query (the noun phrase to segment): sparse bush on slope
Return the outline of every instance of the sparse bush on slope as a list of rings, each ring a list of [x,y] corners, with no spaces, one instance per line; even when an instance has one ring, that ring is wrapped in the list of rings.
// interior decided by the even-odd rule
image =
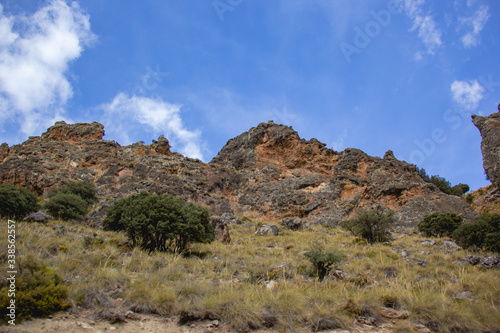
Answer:
[[[210,217],[207,209],[197,205],[173,197],[169,195],[158,195],[142,191],[140,194],[130,196],[124,199],[117,200],[107,211],[107,215],[103,222],[103,229],[114,231],[125,231],[134,245],[138,245],[142,248],[149,251],[159,251],[182,252],[192,242],[208,243],[214,240],[214,231],[210,224]]]
[[[44,317],[56,312],[67,309],[70,306],[66,303],[68,296],[68,292],[67,287],[63,284],[64,279],[54,271],[40,263],[35,257],[30,256],[26,257],[20,257],[18,260],[18,274],[15,279],[15,306],[16,310],[15,317],[15,322],[18,323],[22,320],[29,319],[33,317]],[[0,290],[0,313],[1,321],[5,323],[10,318],[6,315],[10,310],[6,308],[10,305],[11,296],[9,298],[10,290],[10,285],[3,285]]]
[[[324,278],[330,271],[333,267],[333,265],[341,261],[342,257],[342,253],[338,251],[334,250],[329,250],[327,251],[320,247],[316,246],[307,252],[305,256],[312,264],[317,275],[321,282]]]
[[[8,184],[0,184],[0,216],[6,218],[21,219],[27,215],[39,209],[38,200],[34,193],[26,189],[16,187],[16,186]]]
[[[367,211],[363,211],[350,220],[342,221],[340,225],[343,228],[350,231],[354,235],[364,239],[371,243],[388,241],[390,238],[389,230],[393,222],[393,212],[390,210],[385,211],[382,209],[374,209]]]

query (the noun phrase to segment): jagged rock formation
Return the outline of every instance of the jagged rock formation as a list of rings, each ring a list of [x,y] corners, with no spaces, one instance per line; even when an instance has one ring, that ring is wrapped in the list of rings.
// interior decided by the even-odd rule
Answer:
[[[0,181],[30,188],[41,194],[52,187],[74,180],[88,180],[96,184],[101,201],[96,209],[88,215],[88,221],[99,224],[104,215],[104,209],[116,199],[144,190],[171,194],[209,207],[212,214],[231,213],[256,219],[277,221],[290,217],[298,217],[308,222],[334,225],[343,219],[352,217],[358,210],[381,206],[395,210],[397,224],[413,227],[427,214],[434,212],[455,212],[463,215],[466,220],[472,218],[475,214],[463,199],[445,194],[419,177],[415,166],[396,159],[390,150],[381,158],[369,156],[357,149],[347,149],[342,152],[333,151],[317,140],[304,140],[290,127],[269,122],[262,123],[228,142],[209,164],[171,152],[167,139],[161,137],[148,146],[138,143],[123,147],[113,141],[102,140],[104,129],[99,123],[69,125],[60,121],[39,137],[31,137],[24,143],[9,148],[6,144],[0,145]]]
[[[482,138],[481,148],[483,157],[483,165],[488,178],[495,186],[499,187],[500,175],[500,111],[487,116],[489,117],[485,117],[474,115],[472,116],[472,120],[475,126],[480,130]]]

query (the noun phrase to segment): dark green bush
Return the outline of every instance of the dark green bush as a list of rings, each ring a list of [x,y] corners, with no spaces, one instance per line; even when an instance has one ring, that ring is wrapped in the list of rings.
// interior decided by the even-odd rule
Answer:
[[[66,303],[68,296],[67,287],[63,284],[64,279],[51,269],[40,263],[33,257],[19,257],[18,262],[19,266],[17,275],[15,281],[16,288],[15,297],[16,316],[15,321],[16,324],[25,319],[29,319],[33,317],[44,317],[56,312],[67,309],[70,306]],[[3,284],[0,290],[0,315],[2,323],[6,323],[10,319],[7,315],[8,311],[7,307],[10,303],[9,290],[9,285]]]
[[[371,243],[378,242],[382,242],[390,240],[390,235],[389,230],[393,222],[393,210],[373,209],[368,211],[363,211],[359,213],[353,218],[349,220],[343,221],[340,223],[341,227],[349,231],[354,235],[362,238]]]
[[[52,215],[63,220],[76,219],[81,219],[86,213],[90,205],[98,201],[95,187],[92,183],[85,181],[80,181],[76,182],[71,182],[61,187],[52,189],[48,193],[48,199],[44,206],[45,209]]]
[[[8,184],[0,184],[0,216],[6,218],[21,219],[30,213],[37,211],[39,208],[38,200],[34,193],[26,189],[16,187],[16,186]]]
[[[491,216],[487,215],[483,215],[474,219],[471,223],[463,223],[453,234],[453,239],[461,246],[465,248],[475,248],[473,247],[481,248],[488,251],[500,252],[500,215],[496,214]]]
[[[68,194],[73,194],[78,196],[85,201],[88,206],[89,206],[98,201],[96,194],[96,190],[95,186],[91,183],[87,181],[79,181],[75,182],[71,182],[59,188],[56,188],[48,192],[48,197],[50,198],[57,195],[61,193]]]
[[[459,184],[452,187],[451,187],[449,195],[450,194],[457,196],[461,196],[468,192],[470,189],[469,185],[465,184]]]
[[[342,253],[338,251],[334,250],[330,250],[326,251],[320,246],[316,246],[311,249],[306,253],[305,252],[305,257],[310,261],[313,266],[314,271],[317,275],[321,282],[324,278],[330,271],[334,267],[332,266],[342,260]]]
[[[427,237],[442,237],[446,236],[451,237],[454,231],[461,225],[463,220],[462,217],[454,213],[434,213],[424,217],[424,218],[418,225],[419,230]]]
[[[196,242],[207,243],[214,240],[214,231],[210,224],[210,217],[207,209],[191,203],[187,203],[181,199],[175,198],[169,195],[158,195],[142,191],[140,194],[130,196],[124,199],[117,200],[114,205],[108,208],[106,217],[103,222],[104,230],[125,231],[135,247],[136,244],[149,251],[160,251],[181,252],[185,250],[190,243]]]
[[[78,196],[74,194],[64,193],[58,193],[53,196],[44,204],[44,208],[48,211],[49,214],[53,216],[64,220],[77,219],[81,219],[85,214],[87,210],[87,203]]]

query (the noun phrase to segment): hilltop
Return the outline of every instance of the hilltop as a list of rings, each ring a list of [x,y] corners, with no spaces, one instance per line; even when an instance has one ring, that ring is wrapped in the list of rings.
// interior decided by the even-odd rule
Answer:
[[[96,185],[100,201],[86,219],[89,224],[99,226],[105,214],[105,209],[117,199],[145,190],[160,193],[168,193],[207,207],[212,215],[227,213],[262,220],[277,221],[289,217],[299,217],[310,223],[334,226],[341,220],[352,217],[357,211],[381,206],[395,210],[396,226],[413,227],[427,214],[434,212],[452,212],[460,214],[467,220],[471,220],[476,214],[464,199],[443,193],[435,186],[422,180],[415,165],[396,159],[391,151],[387,151],[383,158],[369,156],[360,150],[349,148],[341,152],[334,151],[316,139],[304,140],[291,127],[270,122],[258,125],[230,140],[210,163],[188,158],[171,151],[168,140],[162,136],[147,146],[140,142],[124,147],[114,141],[103,140],[104,128],[99,122],[70,124],[58,122],[39,137],[31,137],[21,144],[10,147],[5,143],[0,146],[0,182],[28,188],[42,195],[52,188],[76,180],[88,180]]]

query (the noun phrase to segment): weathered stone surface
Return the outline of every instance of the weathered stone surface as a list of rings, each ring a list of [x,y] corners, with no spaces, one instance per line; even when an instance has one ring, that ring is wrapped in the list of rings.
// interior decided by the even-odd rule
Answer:
[[[481,147],[483,158],[483,163],[484,169],[490,181],[497,186],[498,186],[500,179],[500,112],[497,112],[485,117],[474,115],[472,117],[473,124],[480,130],[482,138]]]
[[[476,298],[476,297],[472,292],[468,291],[461,291],[463,292],[458,292],[458,293],[454,295],[454,299],[459,300],[475,300]]]
[[[263,224],[265,225],[260,226],[255,232],[256,235],[265,236],[270,235],[277,236],[279,233],[279,228],[275,225],[267,224]]]
[[[481,261],[481,257],[472,255],[468,256],[466,258],[467,263],[472,265],[476,265]]]
[[[433,240],[424,240],[426,241],[422,241],[421,244],[422,246],[431,247],[429,246],[433,246],[437,243]]]
[[[33,213],[24,218],[24,221],[31,222],[46,223],[51,220],[53,219],[53,217],[41,211],[40,211]]]
[[[212,217],[211,224],[214,229],[215,233],[215,239],[220,242],[227,244],[231,243],[231,239],[228,225],[233,219],[239,220],[231,214],[225,213],[220,216]]]
[[[318,332],[337,329],[338,329],[344,326],[342,324],[339,320],[335,319],[327,319],[323,318],[314,322],[312,326],[314,332]]]
[[[427,214],[434,212],[455,212],[470,220],[476,214],[462,198],[445,194],[419,177],[415,166],[396,159],[390,150],[381,158],[368,156],[360,150],[349,148],[340,153],[330,149],[316,139],[302,140],[291,127],[271,123],[262,123],[228,142],[210,163],[187,158],[170,150],[168,139],[161,137],[148,146],[139,142],[129,146],[122,146],[113,141],[102,140],[104,130],[102,124],[69,124],[58,122],[39,137],[31,137],[23,143],[9,147],[5,144],[0,146],[0,182],[29,188],[42,195],[50,188],[75,180],[85,180],[95,183],[100,201],[96,209],[86,217],[87,223],[98,226],[104,217],[106,208],[117,199],[143,191],[171,194],[189,201],[208,207],[212,215],[227,213],[246,216],[250,218],[277,222],[287,218],[299,218],[305,223],[316,223],[333,226],[344,219],[353,217],[359,210],[379,206],[394,210],[397,226],[414,227]]]
[[[230,213],[224,213],[219,216],[212,217],[212,224],[216,223],[216,224],[220,223],[224,223],[228,225],[233,224],[241,225],[245,223],[237,217]]]
[[[67,124],[63,121],[59,121],[61,122],[57,122],[44,133],[42,134],[41,139],[43,140],[50,141],[55,140],[71,142],[73,143],[78,142],[85,140],[101,140],[105,133],[104,131],[104,127],[101,123],[94,122],[90,124],[88,123]]]
[[[229,227],[224,223],[219,223],[214,225],[215,235],[215,239],[220,242],[222,243],[229,244],[231,241],[230,233],[229,231]]]
[[[486,256],[481,259],[479,264],[484,268],[489,269],[494,269],[492,268],[500,269],[500,256],[495,255],[493,256]]]
[[[380,312],[381,316],[382,316],[389,319],[405,319],[409,317],[409,313],[406,311],[402,310],[398,310],[391,308],[382,308],[382,310]]]
[[[284,218],[282,222],[283,226],[291,230],[299,230],[303,228],[304,224],[301,218]]]
[[[427,260],[423,259],[413,258],[408,258],[408,257],[404,259],[410,263],[414,263],[420,266],[425,267],[426,267],[428,263]]]
[[[441,246],[441,248],[446,252],[450,252],[460,250],[463,248],[459,246],[459,245],[452,241],[448,241],[444,240]]]

